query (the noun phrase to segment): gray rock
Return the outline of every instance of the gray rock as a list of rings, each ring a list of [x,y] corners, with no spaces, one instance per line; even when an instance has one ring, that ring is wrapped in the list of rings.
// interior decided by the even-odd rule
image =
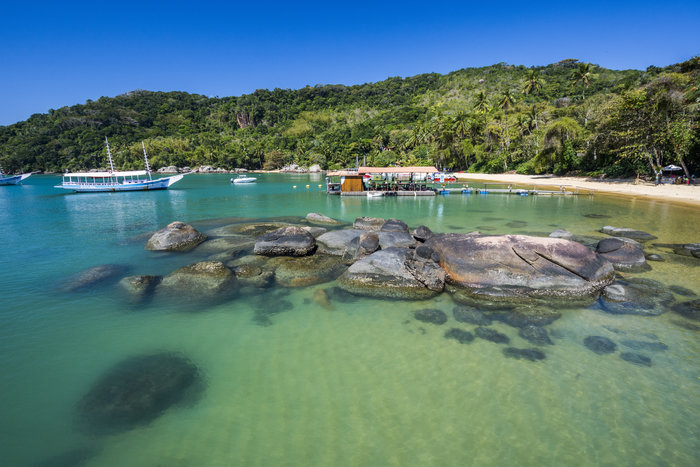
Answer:
[[[420,242],[424,242],[433,236],[433,232],[427,227],[422,225],[413,230],[412,234],[415,239]]]
[[[205,299],[230,295],[236,291],[236,281],[234,273],[221,262],[211,261],[203,261],[180,268],[165,276],[156,289],[158,294],[173,296],[181,296],[194,299],[201,298]]]
[[[307,214],[306,218],[309,222],[318,224],[331,225],[339,225],[342,223],[339,221],[319,213],[311,213]]]
[[[406,223],[400,220],[391,218],[393,219],[389,219],[381,226],[380,231],[385,232],[398,232],[407,233],[409,232],[408,227]]]
[[[571,297],[591,295],[612,282],[614,278],[614,270],[611,263],[579,243],[561,239],[513,235],[497,236],[481,236],[457,234],[438,234],[424,242],[439,254],[440,264],[447,274],[447,281],[458,286],[468,289],[469,293],[475,296],[517,299],[524,297]]]
[[[380,231],[378,234],[379,244],[382,249],[385,249],[393,247],[402,248],[414,248],[417,244],[416,240],[408,232],[388,231]]]
[[[632,239],[640,241],[647,241],[652,240],[657,238],[649,233],[629,228],[623,228],[611,226],[604,226],[600,231],[603,233],[616,237],[623,237]]]
[[[496,343],[501,343],[506,344],[510,342],[510,339],[506,335],[499,332],[493,329],[479,326],[480,327],[475,328],[475,333],[477,337]]]
[[[345,230],[330,231],[320,236],[316,239],[318,247],[318,251],[322,253],[340,256],[344,254],[351,241],[352,241],[366,231],[363,230],[347,229]]]
[[[201,243],[206,239],[205,235],[199,232],[191,226],[185,223],[176,221],[171,223],[151,236],[145,247],[147,250],[158,251],[177,251],[182,252],[191,250]]]
[[[308,171],[310,173],[320,173],[321,171],[322,170],[320,165],[316,164],[309,166]]]
[[[255,254],[267,256],[305,256],[314,252],[316,248],[316,242],[313,236],[309,232],[299,227],[292,226],[288,227],[283,227],[263,235],[256,240],[254,250]]]
[[[378,234],[374,232],[366,232],[355,238],[348,245],[343,255],[343,261],[348,265],[377,251],[380,247]]]
[[[624,346],[636,350],[662,351],[668,350],[668,346],[662,342],[655,342],[632,340],[624,340],[620,342]]]
[[[329,231],[328,230],[324,228],[315,226],[303,226],[302,228],[308,232],[315,238],[317,238],[322,235]]]
[[[665,313],[674,299],[671,293],[667,291],[663,284],[649,279],[631,279],[625,280],[621,279],[603,289],[601,303],[604,311],[614,314],[630,314],[646,316],[656,316]]]
[[[661,262],[665,261],[663,257],[657,254],[651,253],[649,254],[645,254],[645,259],[648,261],[652,261]]]
[[[195,248],[197,252],[210,253],[226,253],[233,257],[240,256],[247,253],[252,252],[255,241],[249,237],[238,235],[237,235],[208,239]]]
[[[613,266],[616,270],[632,272],[639,272],[649,270],[650,268],[646,261],[643,248],[639,242],[626,238],[621,238],[614,237],[601,240],[596,247],[596,252],[606,259],[611,262]]]
[[[355,219],[353,225],[353,229],[369,231],[380,231],[386,220],[382,218],[359,217]]]
[[[390,248],[385,250],[380,250],[356,262],[338,278],[339,286],[352,293],[370,296],[407,299],[419,299],[432,297],[439,292],[430,289],[412,273],[407,264],[414,263],[412,249]]]
[[[275,276],[273,271],[267,270],[253,264],[244,264],[233,267],[233,271],[239,283],[243,286],[251,286],[257,288],[265,288],[270,286],[274,281]]]
[[[292,225],[286,222],[252,222],[250,223],[242,223],[234,224],[217,229],[216,234],[220,236],[224,234],[233,235],[242,235],[251,236],[256,238],[284,227],[288,227]]]

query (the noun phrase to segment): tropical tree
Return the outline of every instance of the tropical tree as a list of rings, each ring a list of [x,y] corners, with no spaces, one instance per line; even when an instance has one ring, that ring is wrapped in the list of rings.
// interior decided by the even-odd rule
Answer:
[[[577,69],[573,71],[572,78],[571,78],[574,85],[576,85],[580,82],[582,86],[582,100],[585,100],[585,88],[590,85],[591,75],[591,68],[590,63],[579,63]]]
[[[476,111],[479,113],[484,114],[489,110],[488,100],[484,92],[480,91],[476,96],[475,100],[474,109]]]
[[[541,90],[543,84],[543,80],[541,79],[539,71],[535,69],[529,69],[523,83],[523,94],[532,96],[532,108],[534,114],[535,106],[535,94]]]

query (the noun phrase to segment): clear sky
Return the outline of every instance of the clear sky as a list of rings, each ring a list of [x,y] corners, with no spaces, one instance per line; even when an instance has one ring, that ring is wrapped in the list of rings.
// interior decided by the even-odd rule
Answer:
[[[683,61],[700,54],[700,1],[660,1],[516,2],[409,0],[388,2],[359,0],[342,2],[324,1],[179,1],[33,1],[1,0],[0,5],[0,125],[8,125],[38,113],[136,89],[191,92],[212,96],[242,95],[260,88],[295,88],[318,84],[357,84],[432,72],[445,73],[467,67],[477,67],[502,62],[525,66],[546,65],[569,57],[615,69],[644,69],[650,65],[663,66]]]

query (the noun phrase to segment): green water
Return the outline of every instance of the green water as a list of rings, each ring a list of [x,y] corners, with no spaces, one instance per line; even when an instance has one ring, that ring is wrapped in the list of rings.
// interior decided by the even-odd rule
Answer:
[[[269,290],[270,297],[282,295],[294,308],[272,316],[272,326],[259,326],[254,319],[261,297],[242,296],[212,306],[156,303],[134,307],[112,285],[78,293],[63,290],[66,279],[84,268],[110,263],[127,266],[130,274],[164,274],[205,257],[210,253],[157,254],[143,250],[148,234],[178,219],[206,232],[241,217],[304,216],[313,210],[348,222],[359,216],[400,218],[413,227],[423,223],[435,231],[546,234],[561,227],[582,236],[603,237],[596,231],[606,224],[652,232],[663,243],[700,242],[698,209],[655,201],[614,197],[549,197],[493,195],[453,195],[430,198],[343,198],[324,195],[321,176],[261,175],[254,186],[229,185],[227,175],[188,176],[170,190],[150,193],[66,194],[52,188],[59,177],[34,176],[21,187],[0,187],[0,236],[5,267],[0,272],[0,465],[30,466],[78,448],[85,451],[83,466],[286,466],[609,465],[698,465],[700,458],[700,333],[678,323],[693,324],[671,311],[657,317],[606,314],[595,306],[564,311],[562,318],[547,327],[555,345],[544,348],[546,360],[534,362],[504,358],[503,346],[479,338],[466,346],[442,337],[451,326],[473,331],[474,326],[454,321],[451,311],[455,304],[446,292],[430,301],[416,303],[365,299],[348,302],[334,300],[330,311],[313,301],[315,290],[333,287],[333,282],[306,288]],[[199,400],[171,408],[149,424],[111,435],[88,434],[76,428],[76,403],[109,368],[127,357],[166,351],[184,355],[198,366],[207,384]],[[678,258],[648,244],[647,251],[661,254],[667,261],[651,263],[652,271],[634,275],[700,292],[700,260]],[[652,367],[634,365],[619,358],[621,339],[658,340],[668,345],[668,351],[640,352],[652,358]],[[599,356],[583,346],[584,337],[602,335],[619,342],[617,353]],[[414,320],[411,311],[427,307],[443,309],[451,319],[440,327]],[[534,347],[519,337],[516,329],[497,322],[490,326],[509,336],[513,347]],[[607,215],[611,218],[592,219],[586,214]]]

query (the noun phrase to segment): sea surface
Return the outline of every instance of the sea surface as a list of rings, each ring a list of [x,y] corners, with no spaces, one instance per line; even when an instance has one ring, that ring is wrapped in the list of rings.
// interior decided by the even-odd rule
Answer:
[[[674,288],[675,301],[691,300],[700,294],[700,259],[679,256],[652,244],[700,242],[699,208],[660,201],[609,196],[448,195],[425,198],[344,198],[326,195],[322,176],[263,174],[254,185],[232,185],[227,175],[190,175],[165,192],[70,194],[54,188],[60,177],[34,175],[21,186],[0,187],[0,243],[3,261],[0,283],[0,465],[171,466],[359,466],[568,465],[700,465],[700,326],[672,311],[653,317],[607,313],[597,304],[562,310],[562,317],[546,327],[554,345],[538,347],[547,357],[539,362],[506,358],[503,345],[479,338],[465,345],[443,336],[452,327],[474,332],[475,325],[456,322],[451,313],[456,304],[447,293],[419,302],[331,296],[330,307],[313,300],[318,289],[330,290],[335,282],[297,288],[273,287],[260,296],[237,296],[223,302],[145,303],[135,306],[114,282],[75,291],[70,290],[70,279],[84,269],[105,264],[120,265],[127,274],[163,274],[209,256],[204,252],[161,254],[143,249],[150,234],[174,221],[185,221],[204,233],[244,218],[294,217],[316,212],[350,223],[359,216],[403,219],[411,228],[422,224],[437,232],[547,235],[559,227],[595,241],[604,225],[635,228],[659,237],[645,248],[664,257],[664,262],[650,262],[651,271],[624,276],[652,279]],[[93,432],[81,425],[77,405],[99,379],[118,363],[135,356],[164,353],[181,356],[197,366],[203,386],[196,398],[170,407],[150,422],[111,433]],[[442,326],[415,320],[413,310],[437,307],[450,317]],[[587,336],[604,336],[617,344],[615,352],[596,354],[582,343]],[[512,347],[531,348],[514,327],[496,321],[490,327],[508,336]],[[645,355],[652,365],[634,364],[619,357],[625,350]],[[651,350],[626,349],[622,341],[662,342]],[[254,318],[261,310],[270,312],[269,326]]]

